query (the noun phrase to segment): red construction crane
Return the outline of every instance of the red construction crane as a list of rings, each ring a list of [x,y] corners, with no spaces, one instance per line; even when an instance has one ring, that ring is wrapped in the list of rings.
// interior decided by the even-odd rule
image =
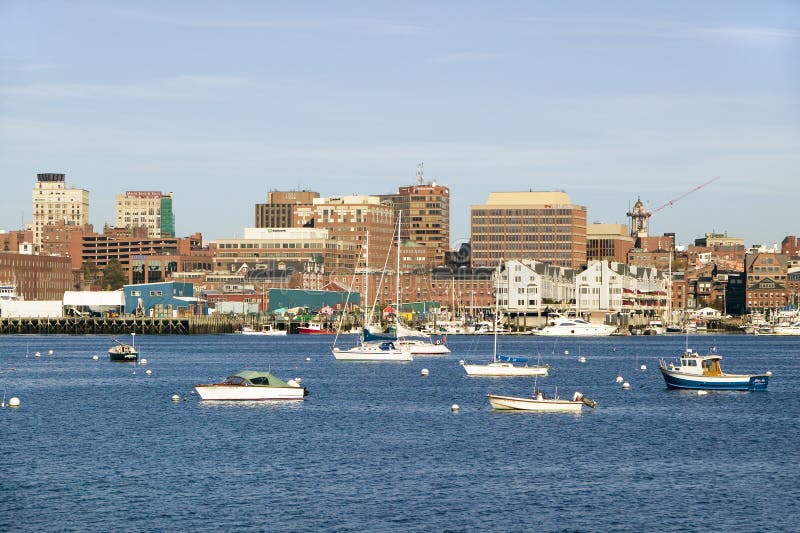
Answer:
[[[676,202],[687,196],[692,193],[697,191],[702,188],[719,179],[719,176],[717,176],[701,184],[687,192],[652,210],[647,216],[651,216],[657,212],[667,207],[672,206]]]
[[[631,218],[630,231],[632,237],[642,237],[647,235],[648,231],[648,219],[654,214],[667,207],[669,207],[679,200],[719,179],[719,175],[703,183],[664,204],[659,206],[651,211],[646,210],[642,201],[638,199],[632,210],[626,214]]]

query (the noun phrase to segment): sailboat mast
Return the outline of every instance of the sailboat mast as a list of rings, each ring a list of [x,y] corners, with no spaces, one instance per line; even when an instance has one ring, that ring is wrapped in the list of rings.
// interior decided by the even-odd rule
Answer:
[[[401,230],[402,210],[398,210],[397,239],[397,255],[396,262],[397,260],[396,277],[396,292],[395,315],[395,336],[399,337],[399,328],[400,323],[399,319],[400,309],[400,252],[401,237],[400,239]]]
[[[494,334],[493,359],[496,359],[497,355],[497,344],[498,328],[497,323],[498,319],[499,311],[500,269],[500,264],[498,264],[495,280],[495,295]]]

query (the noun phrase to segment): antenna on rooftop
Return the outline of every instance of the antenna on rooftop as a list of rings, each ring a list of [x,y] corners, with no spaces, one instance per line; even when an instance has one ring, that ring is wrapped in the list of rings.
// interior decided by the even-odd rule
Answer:
[[[419,185],[422,185],[424,182],[423,168],[424,162],[420,162],[417,166],[417,180]]]

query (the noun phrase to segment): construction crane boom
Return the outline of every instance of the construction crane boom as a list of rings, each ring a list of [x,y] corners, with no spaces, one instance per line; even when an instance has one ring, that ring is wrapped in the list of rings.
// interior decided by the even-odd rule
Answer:
[[[657,212],[667,207],[671,206],[676,202],[706,186],[720,178],[717,176],[703,183],[677,197],[658,207],[652,210],[647,216],[651,216]]]

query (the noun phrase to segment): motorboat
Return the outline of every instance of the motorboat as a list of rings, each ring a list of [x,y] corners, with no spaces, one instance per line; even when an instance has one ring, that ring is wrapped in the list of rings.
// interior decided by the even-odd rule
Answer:
[[[135,333],[131,333],[132,340],[130,345],[115,339],[114,340],[117,344],[111,347],[108,351],[109,358],[111,362],[134,362],[138,361],[139,353],[134,344]]]
[[[554,336],[609,336],[616,331],[617,327],[612,325],[591,323],[580,318],[569,318],[558,315],[549,320],[547,325],[537,330],[532,331],[533,335]]]
[[[249,370],[244,370],[230,376],[224,381],[220,383],[204,384],[197,384],[194,388],[202,400],[235,401],[293,400],[303,400],[308,393],[306,389],[300,385],[298,379],[284,381],[268,372]]]
[[[787,324],[777,324],[772,327],[772,334],[777,335],[800,335],[800,321]]]
[[[279,329],[274,327],[270,324],[262,324],[257,327],[246,325],[243,326],[241,330],[241,334],[246,335],[257,335],[280,336],[287,334],[286,330]]]
[[[643,334],[646,335],[662,335],[666,333],[666,329],[662,321],[658,320],[651,320],[648,324],[644,329]]]
[[[580,413],[584,406],[592,408],[596,408],[597,402],[586,397],[580,392],[575,392],[571,399],[560,399],[557,394],[551,398],[546,397],[542,390],[538,389],[533,397],[516,397],[488,394],[487,397],[493,409],[500,411],[524,411],[547,412],[559,412]]]
[[[664,378],[667,387],[671,389],[718,390],[745,390],[749,391],[766,390],[771,373],[769,371],[759,374],[730,374],[722,371],[720,363],[722,358],[713,347],[707,355],[701,355],[687,347],[685,351],[676,362],[666,362],[662,359],[659,364],[659,368]]]
[[[298,328],[298,333],[303,334],[335,334],[336,332],[332,330],[328,329],[322,327],[322,324],[315,322],[309,322],[306,326],[302,326]]]

